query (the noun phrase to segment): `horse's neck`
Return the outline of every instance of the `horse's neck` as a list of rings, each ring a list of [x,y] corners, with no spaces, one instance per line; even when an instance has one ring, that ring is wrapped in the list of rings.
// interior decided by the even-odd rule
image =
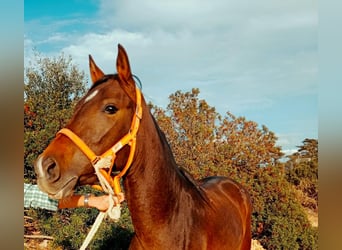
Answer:
[[[137,138],[137,154],[133,164],[125,180],[125,190],[128,204],[136,230],[140,227],[153,224],[162,224],[163,220],[167,220],[179,198],[179,194],[184,188],[189,186],[177,167],[170,148],[163,134],[158,127],[151,116],[150,124],[141,124],[141,129],[148,133],[142,136],[144,139]]]

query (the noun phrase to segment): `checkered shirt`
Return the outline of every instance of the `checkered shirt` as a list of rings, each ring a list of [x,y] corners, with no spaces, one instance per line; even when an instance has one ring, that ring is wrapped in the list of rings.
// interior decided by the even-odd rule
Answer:
[[[47,194],[43,192],[39,189],[37,185],[29,184],[24,183],[24,207],[29,208],[29,207],[36,208],[41,208],[53,211],[57,211],[58,209],[58,200],[50,199]]]

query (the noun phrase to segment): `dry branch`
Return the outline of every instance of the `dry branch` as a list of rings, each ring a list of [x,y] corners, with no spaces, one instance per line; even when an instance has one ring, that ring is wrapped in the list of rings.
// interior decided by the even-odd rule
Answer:
[[[51,236],[41,235],[24,235],[24,238],[35,239],[42,239],[53,240],[55,239]]]

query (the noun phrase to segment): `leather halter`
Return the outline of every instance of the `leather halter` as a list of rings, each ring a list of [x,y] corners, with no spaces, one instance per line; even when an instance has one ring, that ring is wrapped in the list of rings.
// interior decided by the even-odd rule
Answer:
[[[130,167],[132,163],[136,147],[136,137],[139,127],[142,116],[141,97],[141,93],[139,88],[135,87],[136,91],[136,109],[132,121],[130,129],[127,134],[123,137],[109,149],[101,155],[97,156],[86,144],[82,139],[69,129],[65,128],[61,129],[56,135],[62,134],[68,137],[87,157],[90,161],[93,166],[99,161],[104,158],[111,157],[111,163],[107,173],[104,169],[100,169],[101,174],[105,177],[108,182],[114,189],[115,194],[119,195],[122,193],[120,185],[120,179],[127,171]],[[111,175],[112,168],[114,164],[117,152],[127,145],[130,146],[130,151],[125,167],[121,171],[121,172],[113,177]],[[95,185],[92,187],[102,190],[101,186]]]

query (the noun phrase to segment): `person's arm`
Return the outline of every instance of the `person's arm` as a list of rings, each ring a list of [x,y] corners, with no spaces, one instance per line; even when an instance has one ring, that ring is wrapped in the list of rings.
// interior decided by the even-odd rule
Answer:
[[[105,211],[108,209],[109,205],[109,200],[108,195],[104,195],[100,196],[89,195],[88,200],[88,202],[85,202],[85,195],[72,195],[74,196],[67,197],[60,200],[59,201],[58,208],[61,209],[66,208],[87,207],[91,207],[96,208],[101,211]]]
[[[29,184],[24,183],[24,207],[42,208],[53,211],[58,211],[56,210],[66,208],[87,207],[91,207],[96,208],[101,211],[106,211],[109,206],[109,200],[108,195],[96,196],[91,194],[87,194],[88,198],[86,203],[85,200],[85,195],[74,195],[58,200],[50,199],[48,195],[40,190],[37,185]]]

